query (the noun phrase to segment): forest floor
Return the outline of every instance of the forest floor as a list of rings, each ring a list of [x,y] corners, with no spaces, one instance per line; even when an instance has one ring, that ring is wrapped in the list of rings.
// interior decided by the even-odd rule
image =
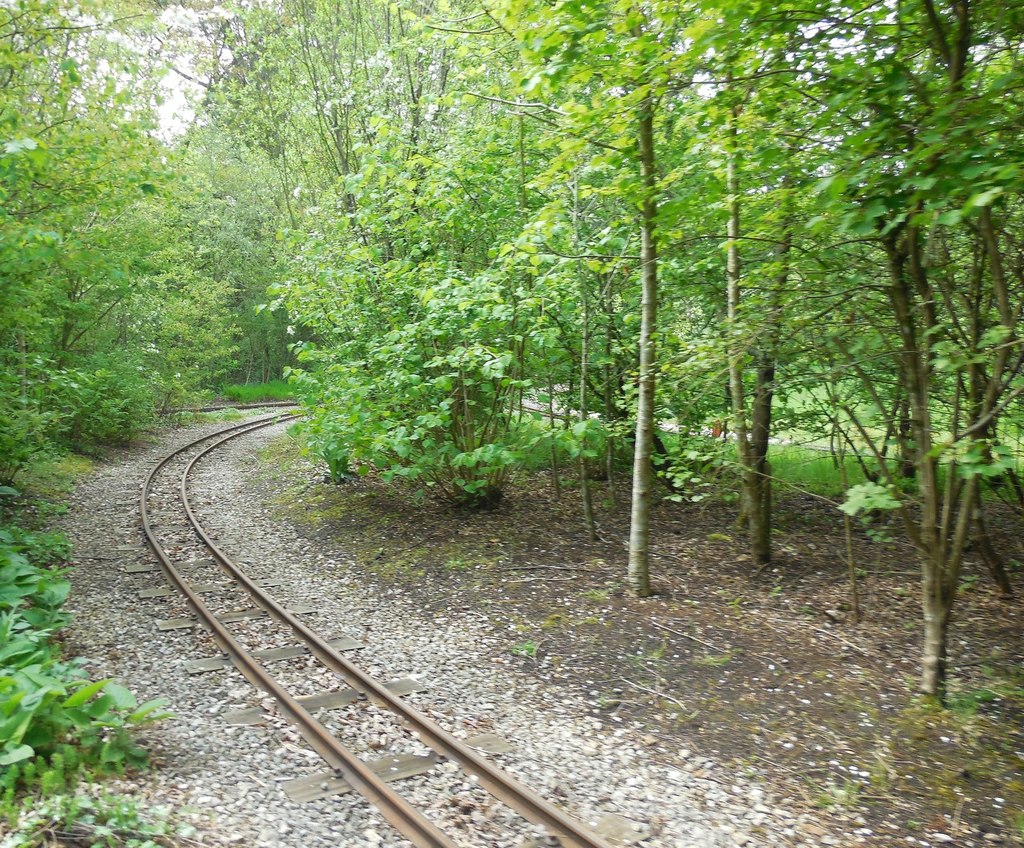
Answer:
[[[431,500],[418,500],[371,477],[334,486],[284,439],[264,455],[266,483],[280,513],[349,549],[363,567],[369,587],[401,585],[426,611],[481,610],[507,632],[507,662],[523,673],[579,691],[590,712],[608,721],[643,722],[652,738],[672,740],[692,756],[710,756],[766,782],[790,804],[819,811],[824,845],[839,831],[851,845],[1024,844],[1024,572],[1024,542],[1017,517],[993,513],[990,520],[997,547],[1012,564],[1017,596],[1002,600],[980,563],[967,559],[952,627],[949,709],[938,709],[915,695],[920,645],[919,575],[913,550],[876,524],[873,539],[858,527],[855,542],[862,621],[853,621],[840,515],[831,504],[805,494],[777,497],[774,565],[757,572],[751,564],[731,505],[713,499],[696,505],[661,501],[654,506],[651,567],[655,597],[638,601],[624,587],[629,492],[610,502],[604,483],[594,483],[600,541],[588,541],[574,489],[555,498],[548,475],[525,476],[493,510],[470,512]]]

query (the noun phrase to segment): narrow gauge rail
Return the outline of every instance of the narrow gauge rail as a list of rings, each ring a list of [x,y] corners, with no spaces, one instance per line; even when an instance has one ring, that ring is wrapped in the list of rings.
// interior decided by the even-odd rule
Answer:
[[[159,414],[167,416],[183,413],[208,413],[229,410],[236,410],[240,411],[273,408],[294,408],[297,404],[293,401],[267,401],[263,402],[240,404],[222,404],[200,407],[184,407],[167,409]]]
[[[310,745],[339,776],[374,805],[399,832],[420,848],[455,848],[455,843],[351,752],[265,669],[252,654],[245,650],[186,580],[159,543],[150,518],[148,502],[155,477],[172,461],[211,439],[217,439],[190,458],[182,474],[178,491],[190,526],[217,563],[271,616],[287,626],[304,642],[314,656],[353,687],[394,711],[400,721],[439,755],[457,762],[464,772],[476,776],[483,787],[529,821],[541,825],[566,848],[611,848],[608,842],[522,784],[395,695],[386,686],[354,665],[247,576],[216,544],[197,519],[187,492],[189,477],[198,462],[229,440],[298,416],[292,413],[261,418],[228,427],[185,445],[164,457],[149,473],[142,488],[140,511],[145,538],[169,580],[185,597],[197,617],[235,667],[256,687],[270,694]]]

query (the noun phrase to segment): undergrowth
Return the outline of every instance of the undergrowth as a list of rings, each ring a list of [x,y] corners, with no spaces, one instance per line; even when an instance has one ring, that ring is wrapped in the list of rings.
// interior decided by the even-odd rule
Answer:
[[[144,827],[120,826],[131,819],[131,801],[100,802],[77,794],[75,787],[87,780],[145,764],[147,754],[134,742],[133,729],[166,716],[163,699],[140,704],[129,690],[111,679],[90,680],[84,659],[64,657],[59,634],[71,617],[63,608],[71,587],[66,566],[71,546],[64,535],[37,529],[40,514],[53,513],[11,488],[0,489],[0,820],[9,834],[2,848],[43,845],[158,846],[166,843],[151,841]],[[31,531],[22,526],[23,518],[32,521]]]
[[[65,791],[27,795],[6,811],[6,825],[10,833],[0,844],[0,848],[39,848],[53,846],[64,848],[177,848],[184,845],[200,844],[189,839],[195,830],[191,825],[173,821],[167,808],[151,808],[143,812],[135,800],[122,795],[100,792],[95,796],[67,787]]]

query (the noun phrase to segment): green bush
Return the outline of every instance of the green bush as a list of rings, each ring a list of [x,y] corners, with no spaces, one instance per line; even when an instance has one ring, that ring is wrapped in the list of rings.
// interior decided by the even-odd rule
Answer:
[[[385,333],[353,330],[350,338],[337,347],[318,350],[306,345],[298,359],[313,366],[309,372],[296,373],[295,384],[312,406],[307,435],[311,448],[325,459],[334,478],[373,466],[387,479],[405,480],[465,506],[485,506],[498,501],[508,481],[554,435],[531,418],[520,416],[520,401],[533,387],[525,377],[525,343],[520,341],[524,317],[508,304],[505,279],[482,275],[466,279],[418,267],[415,272],[422,289],[419,305],[402,322]],[[361,316],[368,326],[377,322],[373,316]]]
[[[52,413],[42,412],[23,394],[13,374],[0,374],[0,485],[10,485],[22,469],[39,456],[51,450],[51,436],[57,419]]]
[[[142,367],[131,360],[105,356],[93,356],[76,368],[58,368],[52,361],[35,358],[22,375],[0,374],[0,485],[10,485],[24,468],[41,456],[63,452],[68,448],[81,449],[104,443],[123,443],[131,440],[154,421],[154,386]]]
[[[32,534],[0,528],[0,767],[41,758],[46,761],[70,744],[78,749],[83,762],[98,769],[115,769],[144,761],[144,752],[133,743],[129,730],[134,726],[162,718],[163,701],[151,701],[139,706],[131,692],[111,680],[89,681],[80,660],[63,661],[53,636],[69,620],[62,608],[70,588],[62,570],[32,563],[35,554],[43,562],[52,561],[66,551],[66,544],[51,534]]]
[[[62,570],[46,567],[68,550],[65,541],[62,549],[60,539],[52,534],[29,534],[19,530],[0,529],[0,615],[20,614],[28,626],[45,636],[67,623],[67,615],[60,610],[70,590],[70,584],[64,579]],[[38,544],[44,568],[30,563],[24,552],[34,544]],[[4,631],[0,630],[0,638]]]
[[[80,448],[102,443],[125,443],[135,437],[155,419],[153,388],[144,368],[136,362],[108,357],[94,357],[78,369],[57,371],[51,374],[51,403],[61,417],[62,425],[59,438],[73,448]]]
[[[424,361],[412,356],[404,361],[392,356],[390,344],[376,351],[372,362],[331,366],[323,383],[307,377],[303,384],[317,400],[305,433],[312,450],[325,460],[334,481],[371,466],[380,470],[385,479],[410,481],[457,503],[477,508],[495,503],[501,496],[506,483],[539,445],[552,437],[549,430],[530,418],[520,418],[515,407],[516,393],[526,386],[510,374],[509,355],[496,353],[481,345],[463,346]]]

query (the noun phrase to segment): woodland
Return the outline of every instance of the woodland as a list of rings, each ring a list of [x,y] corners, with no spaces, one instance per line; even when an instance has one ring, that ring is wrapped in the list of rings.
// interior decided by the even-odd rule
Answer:
[[[723,530],[741,537],[751,573],[771,567],[778,495],[804,485],[786,475],[794,454],[826,465],[839,493],[829,507],[837,536],[847,540],[850,605],[858,615],[852,539],[898,537],[915,550],[920,692],[941,702],[948,688],[948,637],[967,555],[977,557],[1000,594],[1019,592],[1020,551],[992,539],[991,517],[1018,527],[1024,508],[1021,472],[1024,368],[1024,3],[989,0],[906,0],[871,3],[757,0],[253,0],[175,4],[137,0],[0,0],[0,483],[6,496],[39,458],[134,440],[166,411],[218,395],[224,385],[287,379],[308,415],[301,438],[336,483],[372,474],[424,511],[443,500],[467,510],[491,510],[526,476],[544,474],[594,540],[602,498],[631,504],[618,567],[629,593],[642,599],[659,587],[649,550],[652,505],[667,499],[717,508]]]

